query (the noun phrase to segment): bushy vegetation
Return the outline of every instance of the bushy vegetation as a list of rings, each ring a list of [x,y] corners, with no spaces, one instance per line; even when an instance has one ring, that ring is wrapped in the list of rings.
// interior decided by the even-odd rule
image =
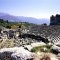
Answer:
[[[39,52],[37,51],[44,52],[52,52],[51,47],[53,45],[45,45],[41,46],[35,47],[31,49],[31,52]]]
[[[0,26],[2,26],[6,28],[12,29],[21,28],[23,29],[29,27],[30,25],[34,25],[34,24],[26,22],[10,22],[7,20],[0,19]]]
[[[0,26],[2,26],[6,28],[9,28],[10,29],[14,27],[15,28],[17,28],[17,25],[20,29],[21,23],[13,22],[9,22],[7,19],[6,21],[2,19],[0,19]]]

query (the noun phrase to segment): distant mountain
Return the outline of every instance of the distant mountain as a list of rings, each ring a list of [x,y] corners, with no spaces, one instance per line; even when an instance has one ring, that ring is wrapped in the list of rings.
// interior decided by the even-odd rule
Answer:
[[[39,19],[30,17],[26,17],[21,16],[17,17],[23,22],[28,22],[36,24],[41,24],[45,23],[49,24],[50,22],[50,20],[48,19],[43,18]]]
[[[7,21],[16,22],[27,22],[37,24],[41,24],[45,23],[49,24],[50,20],[48,19],[43,19],[45,18],[40,19],[29,17],[19,16],[15,16],[5,13],[0,13],[0,19],[9,20]]]
[[[9,20],[7,21],[15,22],[16,20],[16,23],[19,19],[15,16],[4,13],[0,13],[0,19]]]

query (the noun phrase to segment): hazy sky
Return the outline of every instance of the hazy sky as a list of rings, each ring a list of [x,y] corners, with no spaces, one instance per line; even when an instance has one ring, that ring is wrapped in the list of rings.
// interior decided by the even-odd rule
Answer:
[[[0,12],[8,13],[12,15],[20,16],[24,16],[27,17],[25,16],[30,17],[43,18],[49,18],[53,13],[53,15],[58,14],[60,14],[60,0],[0,0]]]

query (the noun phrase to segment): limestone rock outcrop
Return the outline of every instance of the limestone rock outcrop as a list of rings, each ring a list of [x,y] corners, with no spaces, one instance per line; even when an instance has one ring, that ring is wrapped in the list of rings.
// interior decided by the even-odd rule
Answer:
[[[34,53],[32,53],[27,50],[26,50],[22,47],[15,47],[13,48],[4,48],[0,50],[0,59],[5,60],[3,59],[7,60],[5,59],[9,60],[8,59],[9,56],[9,59],[16,60],[22,60],[33,59],[34,57]]]

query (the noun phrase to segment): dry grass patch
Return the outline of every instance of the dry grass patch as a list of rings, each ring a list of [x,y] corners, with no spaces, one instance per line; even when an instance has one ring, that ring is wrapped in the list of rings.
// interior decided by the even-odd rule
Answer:
[[[14,47],[14,41],[12,40],[4,40],[0,42],[0,48],[7,48]]]
[[[47,53],[39,52],[39,54],[37,53],[34,60],[58,60],[58,58],[56,57],[57,56],[51,53]]]

